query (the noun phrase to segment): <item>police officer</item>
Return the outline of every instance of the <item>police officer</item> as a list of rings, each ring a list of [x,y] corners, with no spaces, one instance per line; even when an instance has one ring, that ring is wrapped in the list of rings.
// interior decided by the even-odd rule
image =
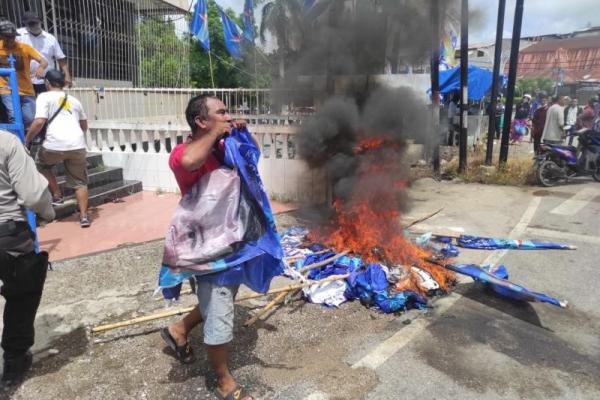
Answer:
[[[5,299],[4,316],[4,326],[2,334],[1,345],[4,352],[4,367],[2,380],[6,385],[20,381],[26,371],[31,367],[32,355],[29,350],[34,342],[34,319],[40,302],[48,265],[48,254],[44,252],[34,253],[34,236],[28,225],[25,210],[30,209],[47,221],[54,219],[55,214],[51,204],[51,197],[46,179],[39,174],[32,158],[28,155],[24,146],[14,134],[0,129],[0,278],[3,284],[0,292]]]

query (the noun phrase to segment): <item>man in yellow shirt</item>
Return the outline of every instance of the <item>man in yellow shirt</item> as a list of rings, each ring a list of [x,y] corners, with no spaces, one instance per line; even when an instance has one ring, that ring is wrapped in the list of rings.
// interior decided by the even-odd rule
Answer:
[[[17,75],[17,80],[24,126],[27,128],[33,120],[35,113],[35,94],[30,75],[30,63],[32,59],[38,62],[39,66],[35,72],[35,77],[43,78],[48,63],[34,48],[26,44],[18,43],[15,39],[18,34],[15,26],[11,21],[4,20],[0,22],[0,67],[6,68],[10,67],[9,60],[11,53],[15,59],[15,67]],[[0,76],[0,99],[6,110],[8,118],[8,123],[14,123],[15,121],[10,87],[6,76]]]

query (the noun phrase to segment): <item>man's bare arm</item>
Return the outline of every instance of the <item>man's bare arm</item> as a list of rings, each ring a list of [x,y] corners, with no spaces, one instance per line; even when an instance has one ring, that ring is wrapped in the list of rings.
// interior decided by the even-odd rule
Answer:
[[[32,58],[39,63],[39,65],[35,72],[35,74],[36,78],[40,79],[44,77],[46,68],[48,67],[48,63],[46,59],[38,53],[37,55],[32,55]]]
[[[199,169],[206,161],[212,151],[214,145],[224,134],[218,134],[217,131],[211,131],[188,144],[183,152],[182,159],[182,165],[186,170],[191,171]]]
[[[67,60],[67,58],[63,58],[58,60],[59,67],[63,72],[65,76],[65,85],[70,88],[72,87],[72,79],[69,68]]]

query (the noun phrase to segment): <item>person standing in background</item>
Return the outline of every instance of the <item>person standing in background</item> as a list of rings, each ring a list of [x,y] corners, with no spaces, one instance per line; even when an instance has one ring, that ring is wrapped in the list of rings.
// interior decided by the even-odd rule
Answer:
[[[31,60],[36,60],[39,64],[35,71],[36,78],[43,78],[48,64],[44,57],[32,47],[26,44],[17,42],[15,38],[19,35],[14,24],[7,20],[0,20],[0,67],[9,68],[10,64],[9,59],[11,55],[15,58],[14,66],[16,74],[24,128],[28,128],[33,120],[35,113],[35,94],[30,75],[30,66]],[[0,99],[5,108],[7,116],[7,122],[11,124],[15,123],[13,104],[11,94],[11,89],[8,83],[8,77],[4,76],[0,76]]]
[[[51,68],[55,68],[54,63],[56,62],[63,73],[65,77],[65,87],[72,87],[72,80],[66,57],[61,48],[56,38],[51,34],[43,30],[41,20],[34,12],[24,12],[22,20],[24,27],[17,29],[18,34],[17,41],[23,43],[27,44],[34,48],[45,58],[49,65],[45,68],[45,72]],[[35,73],[39,65],[34,59],[30,66],[30,74],[36,95],[46,91],[44,77],[38,78]]]

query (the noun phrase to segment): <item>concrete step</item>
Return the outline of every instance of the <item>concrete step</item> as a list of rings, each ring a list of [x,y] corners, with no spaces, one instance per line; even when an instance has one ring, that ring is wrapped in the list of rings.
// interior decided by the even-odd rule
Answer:
[[[122,168],[114,167],[108,167],[100,165],[92,169],[88,169],[88,189],[90,189],[108,184],[112,182],[118,182],[123,180],[123,172]],[[62,193],[66,197],[74,194],[74,190],[66,186],[66,178],[63,176],[59,176],[57,180]]]
[[[104,185],[95,187],[89,190],[89,207],[95,207],[110,201],[114,201],[123,197],[142,191],[142,183],[139,181],[119,180],[119,181],[108,183]],[[54,207],[56,214],[56,218],[62,218],[77,212],[77,204],[74,195],[66,197],[64,203]]]

